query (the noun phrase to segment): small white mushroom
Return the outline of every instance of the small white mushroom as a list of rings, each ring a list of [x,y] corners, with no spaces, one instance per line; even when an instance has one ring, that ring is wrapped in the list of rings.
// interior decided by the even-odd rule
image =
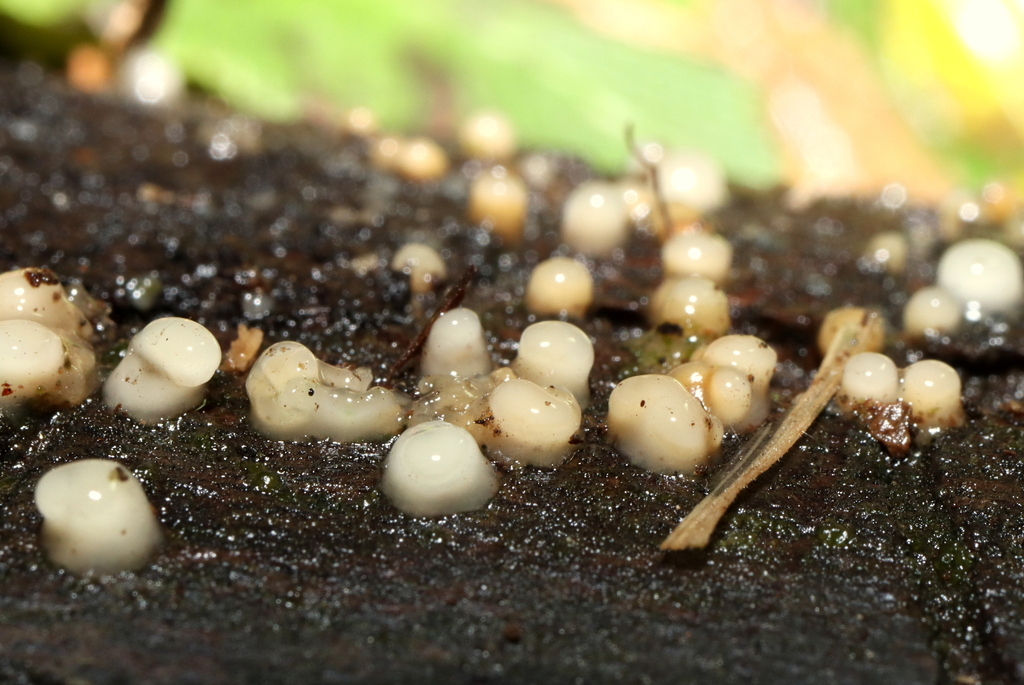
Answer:
[[[489,373],[492,368],[492,362],[479,318],[475,312],[466,308],[456,308],[443,313],[433,324],[423,349],[421,359],[421,372],[423,376],[442,374],[464,377]]]
[[[753,402],[753,390],[747,374],[731,366],[719,367],[700,361],[692,361],[680,365],[671,370],[668,375],[676,379],[696,398],[700,401],[709,412],[729,428],[746,428],[745,424]]]
[[[398,148],[393,159],[393,168],[398,174],[411,181],[422,182],[438,180],[448,172],[449,162],[447,154],[443,148],[430,138],[422,137],[416,137],[399,142]]]
[[[353,135],[364,136],[370,136],[376,133],[379,128],[378,121],[375,113],[367,107],[360,106],[349,109],[342,113],[340,120],[340,125],[343,131]]]
[[[409,428],[396,440],[384,462],[384,470],[380,487],[395,507],[410,515],[427,517],[440,516],[482,508],[497,493],[499,478],[493,466],[482,454],[472,435],[463,428],[441,421],[431,421]]]
[[[541,315],[566,315],[581,318],[593,302],[594,290],[593,278],[585,265],[567,257],[555,257],[539,263],[532,271],[527,286],[525,296],[526,307],[532,312]]]
[[[667,240],[662,248],[662,265],[666,277],[701,276],[721,285],[728,279],[732,261],[733,251],[732,247],[726,239],[719,235],[706,233],[683,233],[675,235]]]
[[[522,239],[528,205],[529,193],[522,179],[494,170],[479,174],[470,184],[469,190],[467,214],[470,221],[481,224],[503,240],[506,245],[517,245]]]
[[[330,439],[337,442],[356,442],[381,439],[396,435],[404,425],[405,412],[401,398],[391,390],[379,387],[369,388],[373,374],[367,369],[352,370],[333,366],[318,360],[308,348],[296,342],[286,341],[271,346],[257,359],[245,383],[251,406],[251,420],[258,431],[276,440]]]
[[[173,103],[181,99],[185,90],[185,79],[179,66],[160,52],[147,48],[135,48],[126,53],[120,63],[119,80],[121,90],[135,100],[146,105],[161,105]]]
[[[83,312],[69,300],[67,293],[54,273],[48,269],[34,268],[22,268],[0,274],[0,320],[24,319],[36,322],[66,336],[75,336],[87,342],[93,334],[93,327]]]
[[[939,261],[937,269],[937,285],[946,289],[966,307],[966,319],[976,322],[988,314],[1016,314],[1024,300],[1024,273],[1019,256],[1004,245],[988,239],[972,239],[959,242],[948,248]]]
[[[168,317],[151,322],[131,340],[124,357],[103,385],[103,400],[110,408],[120,408],[141,423],[151,423],[175,417],[199,405],[205,396],[206,384],[220,365],[222,354],[216,339],[205,327],[191,320],[175,317]]]
[[[888,273],[894,275],[899,275],[903,273],[906,263],[908,251],[908,243],[904,233],[894,232],[881,232],[872,237],[865,250],[865,257],[869,260],[883,266]]]
[[[846,411],[852,411],[857,405],[870,401],[881,403],[893,403],[900,399],[900,384],[899,371],[894,362],[887,356],[873,352],[864,352],[852,356],[845,365],[837,400],[838,404]]]
[[[89,346],[75,337],[66,337],[39,323],[27,320],[0,321],[0,414],[9,414],[28,404],[42,409],[82,403],[96,388],[99,380],[95,371],[95,355]]]
[[[702,361],[717,367],[732,367],[746,376],[751,388],[751,401],[750,408],[745,417],[731,425],[737,430],[749,430],[758,426],[766,419],[770,411],[769,387],[777,360],[777,353],[763,340],[751,335],[729,335],[720,338],[695,352],[692,358],[696,361]]]
[[[463,151],[467,156],[485,159],[503,159],[513,156],[516,150],[516,141],[515,132],[510,121],[503,115],[497,112],[485,111],[473,114],[465,120],[459,130],[459,142]]]
[[[569,441],[581,425],[582,411],[572,394],[560,387],[543,387],[524,379],[513,379],[499,384],[486,399],[490,415],[470,428],[490,458],[505,464],[523,464],[544,467],[553,467],[561,464],[573,448]]]
[[[601,181],[587,181],[576,187],[569,195],[563,208],[561,227],[561,237],[565,244],[583,254],[604,258],[626,243],[630,233],[627,208],[620,189],[615,184]]]
[[[959,329],[964,317],[962,304],[950,293],[939,285],[920,289],[912,295],[905,306],[903,314],[904,331],[908,336],[919,337],[929,334],[937,334],[954,333]]]
[[[410,280],[410,290],[415,294],[423,294],[428,293],[439,283],[447,279],[447,272],[445,264],[439,253],[430,246],[420,243],[406,243],[395,254],[390,264],[392,271],[399,271],[409,276]]]
[[[588,405],[590,396],[589,376],[594,360],[594,350],[591,341],[583,331],[572,324],[556,321],[546,321],[533,324],[525,328],[520,339],[517,355],[511,366],[517,376],[533,382],[541,386],[560,386],[570,391],[582,407]]]
[[[103,459],[84,459],[53,468],[41,477],[35,489],[35,504],[44,519],[41,534],[42,547],[52,562],[75,573],[91,572],[105,574],[138,569],[145,565],[161,542],[162,536],[159,523],[140,483],[125,467],[114,461]]]
[[[716,338],[726,333],[731,325],[728,297],[711,280],[697,276],[670,279],[662,283],[651,298],[650,315],[653,324],[671,323],[677,325],[688,335]]]
[[[869,310],[857,307],[843,307],[830,311],[825,317],[819,329],[817,340],[818,347],[821,354],[825,355],[835,336],[846,326],[859,326],[864,317],[870,314]],[[866,338],[864,344],[866,350],[876,352],[883,349],[885,341],[885,324],[882,316],[874,316],[871,320],[865,334]]]
[[[961,381],[955,370],[946,363],[936,360],[922,360],[909,365],[903,372],[902,399],[911,405],[912,419],[919,428],[932,433],[941,429],[962,425],[965,419],[961,398]]]
[[[708,156],[698,152],[669,152],[664,155],[657,165],[659,188],[666,202],[673,204],[682,204],[702,212],[718,208],[726,201],[728,192],[724,173],[720,166]]]
[[[698,401],[673,377],[662,375],[641,375],[625,379],[614,388],[610,396],[607,421],[609,435],[619,449],[636,465],[655,472],[670,474],[680,473],[691,474],[699,467],[707,464],[720,447],[723,431],[721,421],[708,414]]]

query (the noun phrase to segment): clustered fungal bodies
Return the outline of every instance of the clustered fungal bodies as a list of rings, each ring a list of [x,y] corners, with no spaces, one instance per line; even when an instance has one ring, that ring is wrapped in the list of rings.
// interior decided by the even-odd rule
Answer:
[[[246,381],[246,389],[251,403],[251,419],[257,430],[275,440],[290,440],[329,439],[339,442],[354,442],[383,439],[399,434],[405,422],[404,398],[394,391],[379,387],[371,388],[372,372],[363,368],[352,370],[330,365],[318,360],[309,349],[299,343],[287,341],[274,344],[257,359]]]
[[[900,371],[892,360],[882,354],[867,352],[852,356],[845,367],[837,399],[838,404],[846,413],[855,414],[872,404],[886,405],[903,402],[910,406],[912,421],[918,430],[919,440],[926,440],[942,430],[962,425],[965,419],[961,398],[961,382],[954,368],[943,362],[936,360],[920,360]]]
[[[85,313],[69,300],[66,292],[54,274],[47,269],[23,268],[0,274],[0,416],[18,412],[26,408],[45,409],[80,404],[98,387],[95,355],[90,342],[94,329]]]
[[[218,342],[206,328],[193,321],[177,317],[168,317],[151,322],[132,338],[124,357],[103,385],[103,401],[111,408],[122,410],[141,423],[151,423],[176,417],[200,404],[205,396],[206,385],[220,365],[222,355]]]
[[[53,563],[76,573],[115,573],[128,570],[136,570],[146,565],[162,540],[161,529],[140,482],[121,464],[108,459],[83,459],[53,468],[41,477],[35,488],[35,503],[43,518],[41,537],[43,549]]]

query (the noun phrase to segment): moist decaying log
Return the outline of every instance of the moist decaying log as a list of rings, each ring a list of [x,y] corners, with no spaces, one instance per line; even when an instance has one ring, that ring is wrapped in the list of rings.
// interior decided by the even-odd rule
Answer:
[[[538,672],[549,682],[952,682],[963,677],[1002,683],[1024,678],[1024,499],[1021,432],[1002,408],[1019,396],[1023,332],[1016,323],[995,342],[983,328],[924,344],[926,352],[960,365],[969,402],[970,422],[896,460],[858,423],[825,410],[780,460],[741,492],[702,551],[660,552],[657,546],[738,456],[745,440],[727,438],[723,465],[696,479],[653,475],[631,466],[606,443],[603,419],[609,391],[631,360],[622,343],[639,335],[639,319],[606,308],[579,323],[596,342],[592,394],[576,451],[565,468],[511,470],[487,510],[429,521],[401,516],[377,492],[383,444],[276,443],[250,429],[242,375],[216,374],[206,406],[166,425],[143,427],[97,403],[0,426],[0,680],[7,682],[536,682]],[[531,267],[558,247],[558,208],[570,186],[590,173],[578,161],[552,156],[559,179],[535,195],[527,246],[508,254],[463,217],[464,182],[417,186],[368,169],[362,142],[307,128],[265,126],[260,146],[217,161],[209,156],[209,135],[223,111],[151,112],[70,93],[29,66],[0,66],[0,268],[40,265],[112,306],[110,335],[96,344],[103,366],[111,369],[130,334],[155,316],[178,315],[200,320],[227,350],[241,323],[264,332],[264,344],[299,339],[326,360],[367,366],[405,392],[414,391],[415,365],[397,366],[421,329],[404,278],[380,267],[401,243],[428,237],[450,253],[450,264],[478,269],[462,303],[478,311],[502,361],[509,362],[529,317],[518,298]],[[780,351],[773,396],[783,410],[807,389],[818,362],[812,340],[825,312],[849,304],[874,306],[895,323],[906,291],[929,283],[934,250],[897,280],[863,267],[856,259],[873,232],[935,225],[932,214],[837,202],[789,210],[778,193],[736,190],[734,201],[711,218],[735,247],[735,279],[728,285],[737,330],[759,335]],[[41,555],[31,487],[51,465],[85,457],[115,457],[139,476],[169,537],[150,567],[135,574],[94,579],[73,577],[50,566]],[[656,286],[657,243],[639,235],[622,258],[597,264],[599,301],[638,302]],[[155,272],[163,288],[146,313],[135,309],[132,288]],[[899,362],[919,348],[894,338],[887,351]],[[423,298],[423,311],[438,311],[443,297]]]

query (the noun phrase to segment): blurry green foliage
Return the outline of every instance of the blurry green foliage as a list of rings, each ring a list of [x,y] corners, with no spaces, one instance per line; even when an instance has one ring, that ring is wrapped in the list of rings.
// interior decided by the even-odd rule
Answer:
[[[638,139],[657,139],[671,145],[701,149],[719,158],[736,181],[759,186],[778,180],[779,160],[756,88],[731,74],[676,57],[637,49],[594,35],[562,9],[528,0],[171,0],[165,21],[155,43],[181,65],[190,80],[240,108],[275,120],[299,116],[309,100],[319,99],[340,107],[365,104],[375,109],[385,127],[400,130],[422,129],[437,92],[450,94],[458,115],[486,106],[504,111],[514,120],[524,145],[549,147],[579,153],[607,171],[617,169],[625,159],[624,128],[633,123]],[[0,10],[24,22],[55,21],[89,0],[0,0]]]

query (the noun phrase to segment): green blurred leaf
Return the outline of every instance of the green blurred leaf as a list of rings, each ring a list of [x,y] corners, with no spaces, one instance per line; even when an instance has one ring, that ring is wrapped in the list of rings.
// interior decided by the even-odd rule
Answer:
[[[624,127],[632,122],[640,139],[658,139],[672,145],[703,149],[720,159],[735,179],[752,185],[777,181],[779,164],[756,89],[736,77],[674,57],[636,49],[593,35],[560,9],[527,0],[290,0],[177,0],[172,6],[157,43],[174,57],[192,79],[237,106],[275,119],[298,115],[307,96],[321,97],[339,105],[369,104],[387,127],[402,129],[422,127],[427,113],[428,81],[451,85],[460,111],[492,106],[506,112],[515,121],[524,145],[553,147],[580,153],[605,169],[615,168],[625,160]]]
[[[78,12],[91,2],[95,5],[95,0],[0,0],[0,14],[5,14],[23,23],[38,26],[47,26],[63,20]]]

